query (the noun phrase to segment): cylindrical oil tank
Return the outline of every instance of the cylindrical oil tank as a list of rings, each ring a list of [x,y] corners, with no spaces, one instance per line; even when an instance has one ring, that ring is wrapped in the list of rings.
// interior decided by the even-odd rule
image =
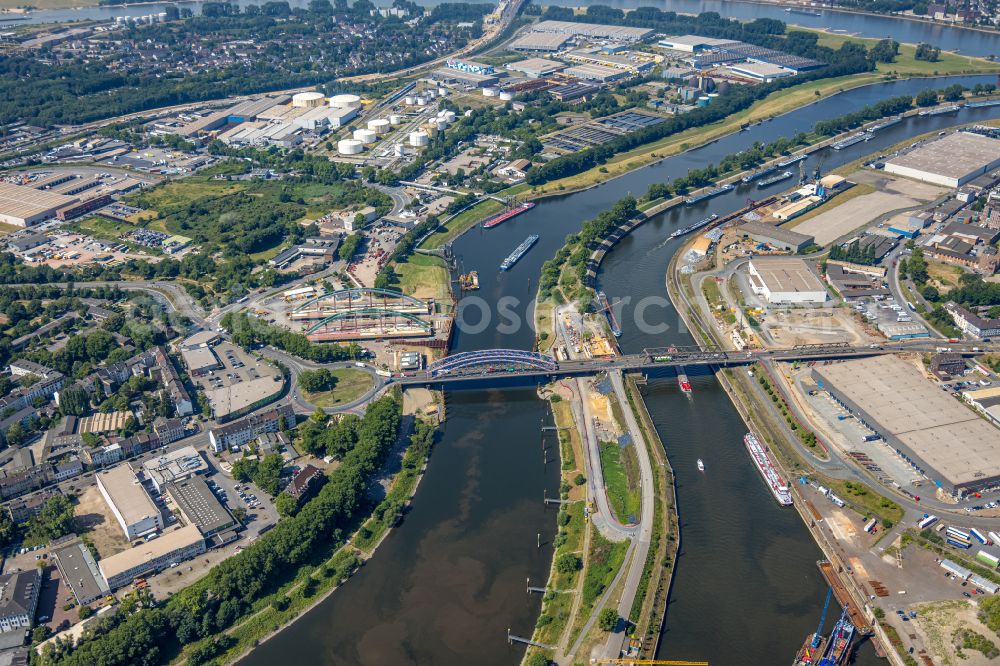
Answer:
[[[381,117],[380,119],[371,120],[367,124],[368,129],[373,131],[379,135],[387,133],[390,127],[390,121]]]
[[[361,99],[359,96],[351,94],[339,94],[330,98],[329,102],[331,107],[340,108],[351,108],[360,105]]]
[[[456,118],[456,116],[455,112],[449,110],[444,112],[444,118],[450,123],[454,122]]]
[[[414,96],[406,96],[404,99],[405,104],[409,106],[412,106],[416,104],[416,97]]]
[[[391,125],[398,125],[402,123],[402,116],[397,114],[389,115],[389,121]]]
[[[448,124],[447,120],[443,118],[438,118],[435,122],[436,126],[439,131],[443,131],[447,128]]]
[[[485,87],[482,91],[484,96],[489,97],[496,97],[499,92],[497,88],[489,87]]]
[[[370,144],[376,142],[376,134],[374,131],[367,129],[358,129],[353,132],[353,138],[365,144]]]
[[[361,141],[353,139],[344,139],[339,141],[337,145],[339,153],[343,155],[354,155],[363,152],[364,146]]]
[[[503,91],[499,93],[499,98],[504,101],[509,101],[513,99],[513,94],[509,92]]]
[[[293,107],[302,108],[308,108],[319,107],[323,105],[326,97],[321,93],[317,92],[303,92],[293,95],[291,103]]]
[[[409,142],[412,147],[426,147],[429,143],[429,135],[424,131],[414,131],[409,134]]]
[[[405,148],[403,144],[394,144],[394,152],[395,156],[400,157],[405,156]]]
[[[424,106],[428,103],[426,98],[422,96],[418,96],[417,98],[416,96],[416,105],[419,106]]]
[[[440,97],[444,97],[447,96],[447,91],[444,87],[439,87],[437,92]]]

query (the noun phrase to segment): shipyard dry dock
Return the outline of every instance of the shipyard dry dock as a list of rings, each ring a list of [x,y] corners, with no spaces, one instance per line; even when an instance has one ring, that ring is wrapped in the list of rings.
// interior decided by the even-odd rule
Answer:
[[[1000,484],[1000,431],[950,395],[933,385],[914,364],[892,354],[813,367],[812,377],[820,387],[867,426],[916,471],[938,484],[943,491],[953,494],[963,494]]]

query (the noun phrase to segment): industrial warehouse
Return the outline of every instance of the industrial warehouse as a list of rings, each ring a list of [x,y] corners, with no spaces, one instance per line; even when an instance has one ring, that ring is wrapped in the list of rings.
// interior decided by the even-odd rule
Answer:
[[[917,471],[930,479],[948,494],[960,495],[993,487],[1000,483],[1000,431],[928,381],[914,364],[891,355],[814,366],[812,375],[817,384],[879,436]]]
[[[748,273],[748,280],[754,293],[764,297],[769,304],[818,304],[826,301],[828,293],[821,279],[810,269],[805,260],[792,257],[755,257],[749,262]]]
[[[886,172],[952,188],[956,188],[1000,165],[1000,140],[972,132],[958,131],[920,146],[886,162],[884,168]]]
[[[31,187],[0,182],[0,222],[21,227],[27,227],[55,216],[57,211],[78,201],[78,198]]]

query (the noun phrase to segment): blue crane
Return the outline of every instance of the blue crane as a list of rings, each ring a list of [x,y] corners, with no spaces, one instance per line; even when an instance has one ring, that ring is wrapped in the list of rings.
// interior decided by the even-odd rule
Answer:
[[[832,587],[827,589],[828,590],[817,629],[814,634],[811,646],[814,649],[818,647],[822,639],[822,631],[832,594]]]

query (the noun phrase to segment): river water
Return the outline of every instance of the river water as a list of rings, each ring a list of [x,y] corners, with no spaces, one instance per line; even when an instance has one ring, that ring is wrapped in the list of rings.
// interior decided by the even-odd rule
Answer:
[[[448,394],[447,422],[409,515],[363,570],[294,625],[262,645],[241,663],[245,666],[264,666],[282,662],[332,664],[514,664],[523,652],[506,644],[506,630],[527,637],[539,612],[540,600],[525,593],[525,579],[544,580],[552,550],[543,544],[554,534],[554,513],[542,506],[543,489],[554,495],[558,481],[554,463],[543,468],[539,426],[549,415],[530,389],[456,391]],[[707,659],[715,664],[787,664],[818,620],[826,588],[814,562],[822,556],[794,511],[777,507],[742,447],[743,423],[712,375],[692,376],[694,398],[683,397],[673,380],[651,380],[644,397],[677,476],[683,543],[669,604],[660,658]],[[455,251],[466,268],[479,270],[483,303],[495,304],[502,296],[510,300],[511,312],[528,320],[541,264],[555,253],[564,237],[628,192],[641,195],[650,183],[677,176],[752,144],[808,129],[817,121],[892,95],[917,93],[926,83],[909,80],[856,89],[583,192],[541,202],[536,208],[490,231],[472,231],[455,242]],[[737,190],[697,206],[677,208],[642,225],[606,257],[599,279],[610,298],[664,296],[664,272],[678,241],[664,241],[672,229],[692,223],[710,212],[727,213],[761,190]],[[810,158],[806,166],[828,169],[918,133],[1000,116],[1000,108],[962,111],[960,115],[913,119],[878,133],[871,142]],[[492,347],[531,348],[534,334],[527,326],[508,326],[493,316],[478,331],[482,309],[472,301],[460,311],[468,329],[456,337],[456,352]],[[621,344],[627,353],[646,347],[692,343],[670,306],[659,301],[645,311],[645,324],[667,328],[659,332],[639,331],[632,307],[625,308]],[[538,244],[507,274],[494,267],[531,232],[541,235]],[[935,84],[986,82],[990,77],[954,77]],[[856,663],[876,664],[871,648],[864,647]],[[705,460],[706,474],[697,473],[695,459]]]
[[[653,5],[665,11],[693,14],[712,10],[725,17],[746,20],[761,18],[772,18],[805,27],[840,31],[865,37],[880,38],[889,36],[903,43],[927,42],[948,51],[957,51],[969,55],[979,56],[1000,55],[1000,35],[950,26],[876,16],[871,16],[824,10],[820,16],[787,12],[778,6],[721,0],[667,0],[663,2],[651,2],[647,0],[567,0],[560,4],[578,6],[602,4],[624,9]],[[0,26],[9,27],[25,23],[43,23],[88,20],[110,20],[117,16],[140,16],[162,12],[171,2],[153,3],[139,5],[91,7],[76,9],[40,10],[24,15],[0,15]],[[202,0],[178,3],[197,12],[203,4]],[[264,0],[231,0],[235,5],[264,4]],[[292,7],[306,7],[309,0],[287,0]],[[440,0],[424,0],[421,4],[429,7],[439,4]],[[375,4],[382,6],[391,6],[390,0],[378,0]],[[494,0],[471,0],[475,2],[494,2]]]

